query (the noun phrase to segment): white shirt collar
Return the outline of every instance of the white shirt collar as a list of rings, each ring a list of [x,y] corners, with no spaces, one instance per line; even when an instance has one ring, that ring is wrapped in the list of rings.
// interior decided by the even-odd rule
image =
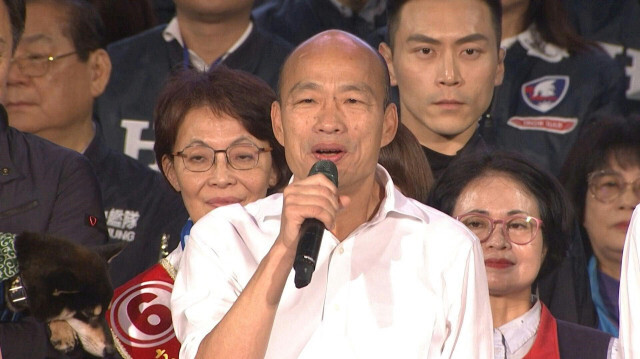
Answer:
[[[563,58],[569,57],[568,51],[553,44],[545,42],[537,30],[535,25],[533,23],[528,29],[514,37],[508,38],[501,41],[501,47],[507,49],[513,45],[517,41],[526,49],[528,55],[540,58],[548,62],[555,63],[562,61]]]
[[[535,339],[540,321],[541,311],[541,305],[539,300],[536,301],[532,308],[524,314],[499,327],[494,329],[494,336],[500,336],[504,337],[505,348],[504,349],[508,357],[517,352],[524,352],[525,355],[532,346]]]
[[[373,23],[376,16],[382,14],[386,9],[387,0],[369,0],[366,4],[357,15],[362,18],[369,23]],[[353,10],[347,6],[341,3],[337,0],[329,0],[338,10],[344,17],[349,17],[353,16]]]
[[[184,48],[185,45],[181,33],[177,17],[173,17],[164,30],[162,34],[165,41],[168,42],[175,40]],[[221,57],[220,61],[224,61],[227,57],[241,46],[249,36],[253,28],[253,22],[251,21],[244,32],[237,40]],[[203,71],[208,71],[211,64],[206,63],[202,58],[191,49],[188,49],[191,63],[194,67]]]
[[[395,186],[390,176],[384,167],[377,163],[375,176],[378,183],[384,187],[385,195],[380,205],[377,213],[366,223],[372,224],[382,220],[390,214],[388,213],[395,212],[410,217],[414,217],[418,220],[425,221],[424,218],[428,218],[428,213],[423,212],[404,196]],[[281,208],[271,207],[260,215],[261,219],[266,219],[281,216]],[[293,181],[294,176],[292,176],[289,183]]]

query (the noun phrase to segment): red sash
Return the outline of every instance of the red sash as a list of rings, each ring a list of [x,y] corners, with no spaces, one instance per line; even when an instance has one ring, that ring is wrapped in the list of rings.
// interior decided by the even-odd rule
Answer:
[[[106,314],[106,318],[111,330],[116,347],[123,358],[128,359],[135,358],[178,359],[180,347],[180,343],[174,333],[170,309],[170,298],[176,272],[167,260],[163,260],[116,289],[108,310]]]
[[[560,359],[560,355],[559,348],[557,330],[557,324],[555,319],[545,305],[541,303],[541,315],[536,338],[532,347],[529,352],[525,355],[524,359]]]

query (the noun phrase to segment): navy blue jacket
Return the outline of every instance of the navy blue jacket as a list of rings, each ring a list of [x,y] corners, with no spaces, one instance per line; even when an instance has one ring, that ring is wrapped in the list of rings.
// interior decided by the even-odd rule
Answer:
[[[625,72],[626,77],[624,82],[626,93],[625,113],[640,114],[640,20],[640,2],[636,0],[564,0],[569,10],[569,16],[578,32],[587,39],[598,41],[615,61],[618,67]]]
[[[607,355],[611,338],[609,334],[598,330],[562,320],[556,320],[557,326],[557,332],[559,349],[561,358],[600,359],[607,358]]]
[[[177,41],[165,42],[162,33],[167,25],[161,25],[135,36],[110,44],[107,49],[111,58],[113,68],[108,86],[105,91],[95,102],[94,113],[103,130],[104,138],[108,146],[137,159],[146,164],[155,164],[153,149],[154,134],[153,127],[153,111],[160,91],[173,70],[183,67],[183,49]],[[223,61],[226,66],[251,73],[261,78],[275,88],[282,63],[292,48],[290,44],[261,30],[254,24],[253,30],[243,44]]]
[[[355,14],[350,17],[345,17],[330,0],[270,0],[253,10],[253,16],[257,24],[268,31],[296,45],[302,42],[316,34],[329,29],[337,29],[349,32],[367,41],[378,28],[386,26],[386,11],[374,18],[374,23],[369,23],[362,18]]]
[[[97,245],[106,243],[106,234],[99,225],[104,223],[104,215],[98,182],[90,164],[82,155],[30,134],[24,133],[8,126],[8,122],[5,109],[0,104],[0,231],[18,234],[26,230],[45,233],[86,245]]]
[[[526,48],[523,41],[517,41],[506,51],[504,83],[496,89],[491,110],[491,120],[484,122],[483,136],[494,148],[516,151],[555,174],[559,173],[561,167],[571,147],[584,127],[600,115],[618,115],[622,112],[624,97],[623,73],[605,53],[597,51],[566,56],[544,56],[539,52]]]
[[[172,249],[178,246],[181,229],[188,217],[180,195],[173,190],[161,174],[153,170],[136,160],[107,147],[98,132],[84,154],[91,162],[95,170],[100,185],[105,211],[106,224],[111,242],[123,241],[128,243],[124,250],[109,262],[109,270],[113,286],[117,287],[158,262],[163,235],[167,238],[167,248]]]
[[[0,104],[0,232],[20,233],[26,230],[47,233],[86,245],[95,245],[104,244],[107,240],[106,232],[102,229],[105,222],[100,196],[100,188],[90,163],[84,156],[33,135],[23,133],[8,126],[6,110]],[[26,317],[17,322],[0,323],[0,344],[3,358],[66,358],[50,345],[45,325],[30,317]],[[0,307],[0,313],[6,308]]]

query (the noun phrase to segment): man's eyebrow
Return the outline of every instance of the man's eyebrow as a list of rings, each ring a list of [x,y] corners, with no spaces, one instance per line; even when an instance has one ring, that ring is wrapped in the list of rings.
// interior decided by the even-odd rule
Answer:
[[[431,37],[421,34],[411,34],[407,39],[408,42],[416,42],[432,44],[437,45],[442,43],[441,41]],[[489,41],[488,37],[482,34],[478,33],[474,33],[460,38],[455,41],[456,44],[462,44],[472,42],[480,41],[487,42]]]
[[[41,41],[51,43],[52,41],[51,37],[48,36],[44,34],[37,34],[26,37],[21,38],[21,43],[33,43]]]
[[[373,89],[369,84],[362,82],[358,82],[351,84],[347,84],[339,86],[339,90],[342,92],[354,91],[359,92],[365,92],[373,95],[375,93]]]
[[[297,83],[289,90],[289,93],[293,93],[293,92],[305,90],[316,90],[320,88],[320,85],[314,82],[306,81],[302,81]]]
[[[340,85],[337,90],[342,93],[352,91],[363,93],[370,95],[375,95],[375,92],[372,87],[368,84],[364,82],[358,82],[354,83],[351,83]],[[317,83],[309,81],[302,81],[297,83],[293,86],[289,92],[291,94],[299,91],[310,90],[317,90],[321,89],[321,85]]]
[[[434,44],[441,44],[441,41],[438,40],[434,38],[421,34],[413,34],[409,36],[408,35],[407,42],[416,42]]]
[[[488,37],[480,33],[474,33],[461,38],[455,41],[456,44],[462,44],[472,42],[479,42],[477,41],[487,42],[489,41]]]

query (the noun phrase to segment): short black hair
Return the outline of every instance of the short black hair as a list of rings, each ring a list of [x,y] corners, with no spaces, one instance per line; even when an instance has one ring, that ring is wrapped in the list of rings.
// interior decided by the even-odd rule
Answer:
[[[12,47],[14,51],[24,30],[26,13],[26,9],[25,4],[23,0],[3,0],[8,12],[11,28],[12,38],[13,42]]]
[[[545,275],[557,267],[566,255],[574,230],[574,215],[568,199],[562,186],[553,175],[515,153],[497,151],[489,154],[481,153],[467,155],[455,160],[445,171],[431,191],[427,200],[427,204],[442,211],[447,214],[451,215],[461,193],[473,180],[494,175],[507,175],[519,183],[535,197],[543,224],[542,229],[543,241],[547,249],[547,253],[537,278]]]
[[[49,3],[57,7],[63,7],[66,20],[62,26],[62,33],[72,41],[78,57],[83,62],[88,60],[90,54],[95,50],[106,47],[105,38],[105,28],[102,20],[96,8],[89,2],[85,0],[27,0],[27,3]]]
[[[585,202],[588,190],[588,175],[592,172],[609,168],[611,159],[613,159],[624,169],[635,166],[640,167],[640,117],[600,117],[583,129],[569,153],[561,170],[559,177],[570,197],[580,224],[584,223],[584,214]],[[587,255],[591,254],[591,246],[588,236],[583,236],[584,247]]]
[[[389,0],[387,6],[387,27],[390,47],[393,48],[394,39],[400,20],[400,12],[403,6],[411,0]],[[502,8],[500,0],[478,0],[485,3],[489,8],[491,15],[492,26],[496,35],[497,44],[499,49],[501,39],[502,27],[501,21],[502,17]],[[558,0],[551,0],[556,1]]]

